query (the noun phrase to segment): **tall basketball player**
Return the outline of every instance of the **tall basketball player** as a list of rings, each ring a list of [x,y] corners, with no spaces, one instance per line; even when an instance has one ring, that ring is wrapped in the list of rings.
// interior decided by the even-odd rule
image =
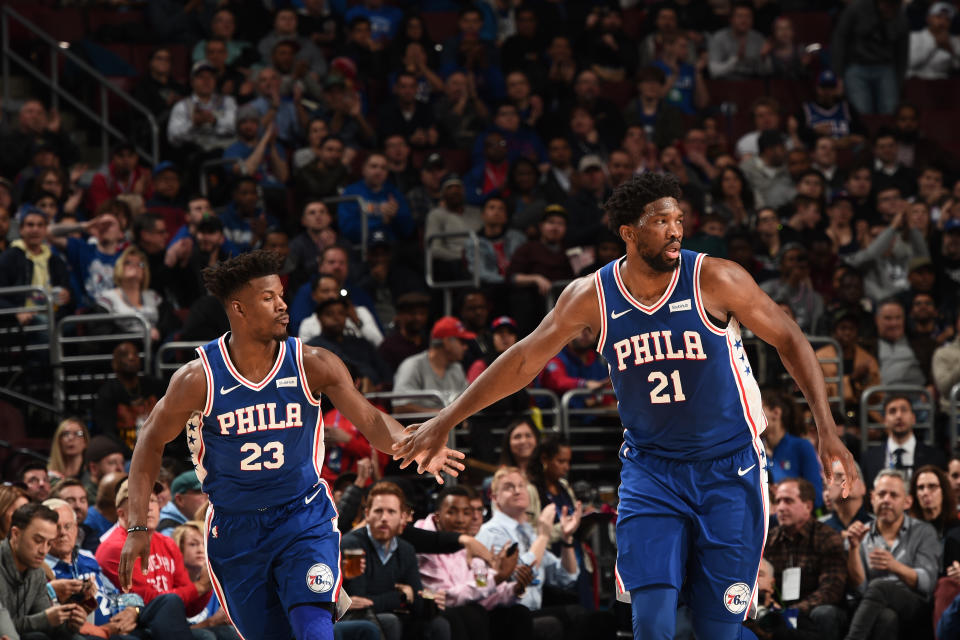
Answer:
[[[723,640],[754,636],[741,626],[752,600],[767,527],[767,498],[764,449],[759,437],[765,426],[759,394],[741,339],[741,324],[775,347],[810,405],[818,427],[821,460],[828,473],[835,458],[854,474],[853,459],[840,441],[826,401],[825,383],[815,355],[799,329],[756,284],[750,274],[734,263],[681,249],[683,215],[676,200],[682,195],[675,177],[646,173],[620,186],[604,206],[612,226],[626,243],[627,255],[570,284],[538,328],[495,361],[460,398],[423,425],[409,427],[406,440],[395,448],[395,456],[410,464],[414,455],[441,462],[447,432],[466,417],[527,384],[568,341],[590,326],[598,336],[597,350],[607,359],[624,429],[617,541],[617,589],[621,599],[632,601],[634,637],[640,640],[673,638],[678,598],[693,608],[696,637]]]
[[[330,490],[320,475],[324,452],[321,395],[325,395],[379,449],[387,453],[403,433],[401,425],[368,403],[354,387],[344,363],[324,349],[304,347],[297,338],[287,337],[288,315],[278,271],[283,261],[274,252],[256,251],[239,256],[204,271],[205,285],[225,306],[232,331],[197,350],[200,357],[181,368],[173,376],[167,393],[157,404],[141,429],[131,463],[129,480],[130,524],[119,567],[120,585],[128,590],[133,570],[147,571],[150,533],[146,525],[150,491],[158,472],[164,445],[185,429],[199,479],[211,502],[206,519],[206,547],[212,586],[232,622],[245,640],[331,640],[333,616],[341,584],[337,514]],[[460,453],[444,449],[434,469],[456,475],[463,467]]]

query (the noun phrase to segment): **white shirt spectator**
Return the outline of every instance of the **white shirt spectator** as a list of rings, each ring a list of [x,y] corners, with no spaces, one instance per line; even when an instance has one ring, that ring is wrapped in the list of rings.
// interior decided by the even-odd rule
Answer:
[[[360,324],[355,323],[351,318],[347,317],[344,329],[344,335],[359,337],[364,339],[371,343],[374,347],[378,347],[383,342],[384,338],[373,315],[366,307],[360,306],[355,307]],[[316,314],[312,314],[301,322],[298,336],[305,344],[322,333],[322,327]]]
[[[930,29],[910,33],[908,67],[907,76],[928,80],[945,79],[952,73],[960,70],[960,36],[950,35],[948,41],[952,52],[938,46]]]
[[[205,150],[223,149],[230,145],[235,139],[237,107],[235,100],[230,96],[213,95],[207,102],[202,102],[198,95],[194,94],[177,102],[173,107],[167,129],[168,139],[173,146],[178,147],[187,142],[193,142]],[[199,109],[210,111],[216,116],[216,124],[206,123],[197,126],[193,120],[194,112]]]

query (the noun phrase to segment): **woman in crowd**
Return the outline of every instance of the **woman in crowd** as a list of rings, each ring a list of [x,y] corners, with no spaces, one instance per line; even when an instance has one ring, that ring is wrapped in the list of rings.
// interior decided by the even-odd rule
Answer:
[[[577,499],[567,480],[570,468],[572,449],[568,441],[558,434],[551,434],[543,438],[537,450],[537,458],[530,471],[531,482],[536,486],[541,505],[555,504],[558,521],[551,536],[551,543],[558,551],[561,534],[559,526],[559,518],[565,508],[569,514],[576,509]]]
[[[528,478],[531,465],[535,459],[535,455],[540,441],[540,431],[528,418],[524,417],[515,421],[508,426],[501,441],[500,466],[511,466],[519,468]],[[527,486],[530,502],[527,512],[530,522],[534,522],[540,513],[541,507],[538,490],[528,479]]]
[[[957,501],[947,475],[940,469],[933,465],[925,465],[916,470],[911,477],[910,490],[912,501],[909,515],[933,525],[941,542],[950,531],[960,525],[957,515]]]
[[[307,131],[307,146],[298,150],[294,153],[293,160],[294,170],[300,169],[306,166],[315,160],[320,156],[320,149],[322,141],[329,135],[329,129],[326,121],[321,118],[314,118],[309,123]]]
[[[172,314],[169,306],[159,294],[149,288],[150,280],[150,272],[146,256],[138,248],[131,246],[123,251],[114,268],[114,288],[106,291],[98,297],[97,303],[111,314],[135,314],[146,320],[150,328],[150,338],[155,345],[171,330]],[[122,320],[117,322],[124,331],[137,331],[140,325],[136,320]]]
[[[738,226],[745,227],[749,226],[754,214],[753,193],[740,169],[734,166],[722,168],[714,183],[711,191],[714,213],[724,218],[730,227]]]
[[[58,219],[60,214],[76,215],[84,196],[84,191],[77,183],[86,166],[79,165],[71,171],[69,185],[62,169],[52,167],[42,168],[34,179],[32,201],[35,202],[38,197],[45,192],[51,194],[57,199],[58,207]]]
[[[7,539],[9,533],[12,514],[21,506],[29,502],[26,492],[23,488],[10,484],[6,483],[0,486],[0,539]]]
[[[69,417],[60,422],[53,436],[48,467],[48,473],[52,485],[63,478],[72,478],[79,479],[83,470],[84,455],[89,441],[89,433],[85,425],[77,417]]]
[[[172,532],[172,537],[181,551],[184,564],[193,583],[200,580],[201,574],[207,571],[203,530],[204,523],[193,520],[179,526]],[[239,636],[227,617],[215,593],[205,608],[195,616],[188,618],[193,634],[193,640],[239,640]]]

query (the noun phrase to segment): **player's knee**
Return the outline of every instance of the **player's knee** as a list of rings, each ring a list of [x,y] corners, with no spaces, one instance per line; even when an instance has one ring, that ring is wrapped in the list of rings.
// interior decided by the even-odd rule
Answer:
[[[631,599],[633,632],[635,638],[659,640],[673,640],[675,631],[677,606],[677,590],[671,587],[655,586],[630,590]]]
[[[322,604],[305,604],[291,608],[289,612],[289,618],[296,640],[333,640],[333,619],[330,607]]]

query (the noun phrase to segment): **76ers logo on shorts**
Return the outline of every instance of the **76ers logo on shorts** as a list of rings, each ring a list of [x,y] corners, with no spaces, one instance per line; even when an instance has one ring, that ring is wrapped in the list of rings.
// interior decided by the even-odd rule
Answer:
[[[751,596],[751,592],[749,586],[742,582],[738,582],[729,586],[724,593],[724,605],[728,611],[734,614],[742,614],[750,604]]]
[[[332,571],[326,564],[318,563],[311,566],[308,570],[306,576],[307,587],[312,591],[316,593],[324,593],[331,590],[334,584]]]

